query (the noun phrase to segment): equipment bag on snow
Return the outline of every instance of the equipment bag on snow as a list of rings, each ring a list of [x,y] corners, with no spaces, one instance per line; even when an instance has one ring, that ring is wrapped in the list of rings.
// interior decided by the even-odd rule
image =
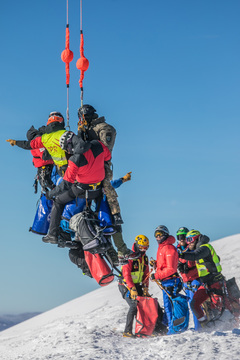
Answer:
[[[45,195],[41,194],[38,205],[36,214],[33,223],[32,227],[30,227],[29,231],[31,231],[34,233],[41,235],[46,235],[48,231],[50,221],[50,217],[53,201],[51,200],[46,199]]]
[[[136,318],[135,335],[139,335],[140,336],[142,335],[149,336],[153,333],[158,317],[158,302],[156,298],[138,296],[137,299],[137,314]]]
[[[171,324],[168,331],[168,335],[182,332],[186,330],[187,330],[189,322],[189,312],[187,298],[186,296],[179,294],[179,295],[173,298],[171,298],[172,312],[172,319]]]
[[[77,237],[83,246],[83,250],[91,252],[93,254],[101,253],[105,253],[109,249],[111,245],[110,243],[103,234],[103,229],[99,225],[99,221],[91,210],[86,210],[81,213],[74,215],[70,220],[70,229],[76,232]]]
[[[97,281],[100,286],[105,286],[109,284],[114,280],[114,276],[112,272],[112,271],[103,257],[99,254],[92,254],[88,251],[84,252],[85,259],[90,271],[93,278]]]

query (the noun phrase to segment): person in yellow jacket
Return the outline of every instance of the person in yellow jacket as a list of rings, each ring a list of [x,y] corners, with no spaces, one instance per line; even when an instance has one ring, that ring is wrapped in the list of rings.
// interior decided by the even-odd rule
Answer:
[[[44,126],[44,134],[35,137],[29,142],[29,146],[25,149],[31,150],[40,149],[46,148],[48,152],[48,158],[41,157],[43,160],[47,160],[52,159],[57,168],[59,176],[63,176],[67,168],[68,163],[65,151],[61,149],[59,142],[62,135],[66,132],[64,119],[63,115],[59,112],[54,111],[50,113],[47,122],[47,126]],[[12,146],[18,145],[18,141],[11,139],[7,140]]]
[[[220,305],[221,301],[221,297],[220,293],[223,285],[224,278],[221,272],[222,268],[220,264],[220,260],[213,247],[209,242],[210,240],[208,236],[202,234],[197,230],[192,230],[187,233],[186,239],[190,252],[179,253],[179,257],[183,259],[192,261],[196,261],[196,268],[197,268],[200,281],[202,284],[195,293],[192,300],[190,304],[192,311],[202,325],[207,322],[207,318],[203,311],[201,306],[209,297],[210,292],[214,293],[215,304],[216,306]]]

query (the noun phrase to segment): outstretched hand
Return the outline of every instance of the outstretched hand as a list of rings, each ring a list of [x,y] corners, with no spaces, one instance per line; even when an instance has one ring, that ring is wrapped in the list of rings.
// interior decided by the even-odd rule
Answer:
[[[123,183],[128,181],[131,180],[131,173],[133,172],[129,172],[124,176],[122,177],[122,181]]]
[[[16,140],[11,139],[7,139],[6,142],[9,142],[11,146],[17,145],[16,144]]]

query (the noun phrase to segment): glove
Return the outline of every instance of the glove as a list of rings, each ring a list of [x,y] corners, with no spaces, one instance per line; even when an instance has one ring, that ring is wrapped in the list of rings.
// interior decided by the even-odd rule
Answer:
[[[122,181],[123,183],[128,181],[131,180],[131,173],[133,172],[129,172],[124,176],[122,177]]]
[[[151,258],[149,263],[152,268],[153,266],[154,270],[156,267],[156,260],[155,260]]]
[[[155,273],[152,273],[150,276],[151,280],[155,280]]]
[[[16,144],[16,140],[11,139],[7,139],[9,140],[6,140],[6,142],[9,142],[11,146],[17,145]]]
[[[131,288],[130,291],[130,295],[133,300],[137,300],[136,299],[138,295],[138,293],[135,286]]]
[[[184,273],[184,269],[185,265],[184,267],[185,264],[181,262],[180,263],[179,261],[178,266],[177,268],[180,273]]]
[[[143,287],[143,296],[147,297],[151,297],[151,296],[148,291],[148,287]]]
[[[48,200],[52,200],[53,196],[51,193],[53,192],[51,191],[46,191],[45,194],[46,199]]]

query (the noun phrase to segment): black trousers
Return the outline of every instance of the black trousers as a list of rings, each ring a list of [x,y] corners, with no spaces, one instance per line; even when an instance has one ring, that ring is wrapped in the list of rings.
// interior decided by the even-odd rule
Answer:
[[[61,220],[61,216],[65,206],[67,203],[78,197],[81,198],[85,198],[86,196],[86,191],[82,189],[79,188],[74,184],[70,189],[62,193],[55,198],[52,209],[51,214],[49,229],[49,234],[55,236],[57,236],[58,232],[58,230]],[[102,188],[100,188],[96,190],[88,190],[88,200],[93,200],[97,201],[101,199],[102,197]]]
[[[130,293],[124,285],[119,284],[119,289],[124,299],[128,303],[129,307],[129,312],[128,310],[125,328],[124,332],[128,332],[132,333],[132,330],[134,318],[137,314],[137,300],[133,300],[130,296]],[[142,288],[139,284],[135,284],[136,288],[140,297],[141,296],[143,295]]]

